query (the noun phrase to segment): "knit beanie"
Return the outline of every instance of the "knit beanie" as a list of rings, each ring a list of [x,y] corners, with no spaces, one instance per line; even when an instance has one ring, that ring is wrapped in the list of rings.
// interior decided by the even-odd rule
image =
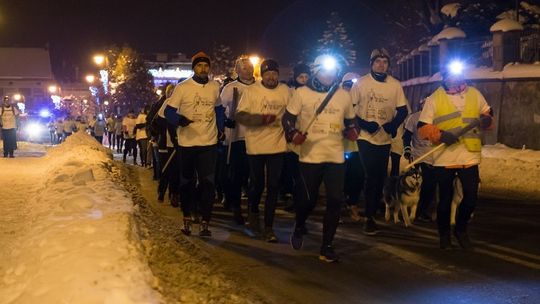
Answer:
[[[278,63],[274,60],[270,59],[267,59],[262,62],[260,66],[260,75],[262,76],[265,72],[270,71],[275,71],[279,73],[279,67]]]
[[[310,67],[308,65],[304,64],[298,64],[293,67],[293,78],[296,79],[299,75],[304,73],[308,75],[310,75],[311,71]]]
[[[209,66],[210,64],[210,57],[206,54],[203,52],[201,51],[197,53],[192,57],[192,69],[200,62],[204,62],[208,63]]]
[[[386,49],[382,48],[378,48],[373,50],[370,56],[370,66],[372,66],[374,62],[377,58],[387,58],[390,62],[390,57],[388,52]]]

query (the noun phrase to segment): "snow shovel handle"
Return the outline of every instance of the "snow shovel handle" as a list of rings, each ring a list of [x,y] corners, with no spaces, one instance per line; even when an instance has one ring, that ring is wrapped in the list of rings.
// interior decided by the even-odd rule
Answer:
[[[170,163],[174,157],[176,153],[176,149],[174,149],[164,166],[162,170],[162,174],[165,173],[166,170]]]
[[[409,164],[405,167],[405,171],[411,168],[415,165],[419,163],[426,158],[437,151],[438,151],[446,147],[446,144],[442,143],[441,143],[420,157]],[[472,122],[463,128],[458,132],[457,132],[456,136],[459,137],[463,135],[469,131],[479,126],[480,122],[481,121],[477,119]]]

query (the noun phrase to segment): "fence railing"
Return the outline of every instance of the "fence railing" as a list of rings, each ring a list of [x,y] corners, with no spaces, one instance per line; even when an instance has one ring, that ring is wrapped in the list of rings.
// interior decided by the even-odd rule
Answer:
[[[532,63],[540,61],[540,29],[527,29],[522,32],[520,40],[520,57],[522,63]]]

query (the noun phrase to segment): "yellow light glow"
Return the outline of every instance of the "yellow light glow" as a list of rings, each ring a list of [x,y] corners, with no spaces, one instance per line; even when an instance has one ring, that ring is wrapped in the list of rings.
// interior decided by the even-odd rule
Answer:
[[[22,99],[22,95],[20,94],[15,94],[14,93],[13,98],[15,101],[20,101]]]
[[[260,57],[259,57],[255,55],[254,56],[250,56],[249,59],[253,66],[257,66],[260,62]]]
[[[104,105],[107,106],[109,105],[109,101],[104,101]]]
[[[157,91],[156,89],[156,93],[157,95],[161,95],[162,94],[162,90],[160,89],[158,89]]]
[[[83,102],[85,104],[87,104],[88,100],[86,99],[84,99]]]
[[[51,85],[48,87],[48,91],[53,94],[57,92],[58,88],[56,85]]]
[[[102,65],[105,61],[105,56],[101,55],[95,55],[93,58],[94,62],[98,65]]]
[[[95,80],[95,76],[93,75],[87,75],[85,78],[88,83],[93,83]]]

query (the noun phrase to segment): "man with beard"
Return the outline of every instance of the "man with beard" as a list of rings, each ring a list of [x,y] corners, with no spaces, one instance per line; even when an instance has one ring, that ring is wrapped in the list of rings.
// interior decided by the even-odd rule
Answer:
[[[264,239],[268,242],[278,242],[273,230],[274,218],[279,189],[279,182],[283,161],[284,154],[287,149],[283,130],[280,124],[281,118],[287,105],[289,97],[288,86],[279,83],[279,67],[276,61],[269,59],[261,63],[260,72],[262,80],[246,89],[238,106],[236,117],[238,122],[246,127],[245,137],[250,171],[250,184],[248,196],[249,215],[248,219],[250,228],[256,233],[260,232],[259,215],[259,204],[264,189],[266,176],[266,187],[267,193],[265,202],[264,227]]]
[[[194,72],[193,76],[177,85],[167,103],[165,114],[167,121],[177,127],[177,139],[181,171],[180,178],[180,199],[184,225],[182,232],[187,235],[191,235],[192,217],[192,212],[199,211],[202,218],[199,235],[205,237],[211,236],[209,225],[215,193],[214,179],[218,137],[224,137],[222,132],[223,126],[216,122],[224,120],[216,116],[222,116],[223,112],[219,96],[219,84],[208,77],[211,63],[210,58],[204,52],[199,52],[192,57],[192,68]]]

